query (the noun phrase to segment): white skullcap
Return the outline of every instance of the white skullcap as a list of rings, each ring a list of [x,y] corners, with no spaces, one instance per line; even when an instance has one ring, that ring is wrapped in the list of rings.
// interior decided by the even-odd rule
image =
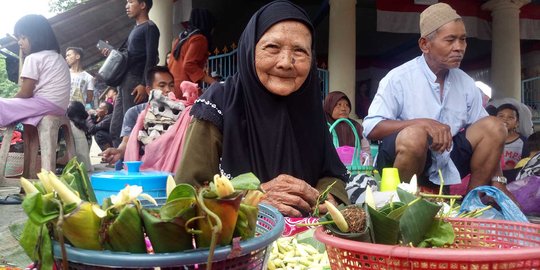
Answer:
[[[457,19],[461,18],[453,8],[449,5],[445,3],[437,3],[426,8],[420,15],[420,24],[419,22],[421,37],[424,37],[446,24]]]

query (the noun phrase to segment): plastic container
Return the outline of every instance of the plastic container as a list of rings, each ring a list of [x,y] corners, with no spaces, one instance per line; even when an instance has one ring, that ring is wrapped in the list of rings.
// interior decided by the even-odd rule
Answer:
[[[181,252],[172,253],[150,254],[134,254],[123,252],[99,251],[85,250],[76,248],[66,245],[66,249],[67,259],[69,263],[69,269],[139,268],[146,269],[153,269],[153,267],[176,267],[185,266],[180,269],[204,269],[208,258],[209,249],[199,249]],[[216,248],[212,265],[212,269],[267,269],[267,262],[272,242],[281,236],[284,226],[284,218],[275,208],[264,204],[260,204],[255,238],[240,242],[240,249],[232,253],[230,245]],[[61,249],[60,245],[54,241],[53,246],[54,257],[59,267],[62,260]]]
[[[112,195],[115,195],[127,185],[137,185],[143,187],[143,192],[148,194],[155,198],[162,197],[166,197],[166,185],[167,177],[171,174],[167,172],[147,171],[140,172],[139,169],[142,162],[140,161],[131,161],[129,162],[124,162],[128,170],[114,171],[109,171],[91,175],[91,180],[98,203],[102,204],[104,199]]]
[[[332,269],[390,269],[394,270],[427,269],[457,269],[461,270],[480,269],[540,269],[540,225],[499,220],[473,219],[447,219],[452,223],[455,234],[455,243],[447,248],[419,248],[367,243],[348,240],[332,236],[322,227],[318,228],[315,232],[315,238],[325,244]]]

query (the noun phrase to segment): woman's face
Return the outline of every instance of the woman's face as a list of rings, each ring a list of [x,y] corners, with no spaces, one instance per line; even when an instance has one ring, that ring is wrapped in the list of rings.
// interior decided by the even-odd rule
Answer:
[[[30,42],[26,36],[22,35],[21,34],[18,38],[18,43],[23,53],[23,55],[29,55],[31,50],[31,46]]]
[[[346,99],[342,98],[337,103],[332,112],[332,118],[335,119],[344,118],[348,118],[351,110],[350,107],[350,106]]]
[[[310,31],[304,24],[296,21],[283,21],[274,25],[266,31],[256,45],[255,52],[255,64],[257,75],[260,81],[267,90],[272,93],[281,96],[287,96],[296,91],[300,88],[306,79],[309,73],[311,65],[311,44],[312,40]]]

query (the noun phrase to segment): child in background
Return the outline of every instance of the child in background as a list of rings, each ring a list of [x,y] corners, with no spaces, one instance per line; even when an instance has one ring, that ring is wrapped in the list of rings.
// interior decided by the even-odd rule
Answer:
[[[530,151],[529,155],[521,160],[517,163],[515,168],[520,170],[518,175],[515,180],[517,180],[533,175],[540,175],[540,132],[535,132],[526,140],[526,145]]]
[[[47,19],[41,15],[26,15],[17,22],[14,28],[14,33],[22,52],[25,57],[20,76],[21,80],[19,92],[12,98],[0,98],[0,127],[19,122],[36,126],[45,115],[65,115],[68,105],[71,86],[69,68],[63,57],[59,54],[60,48],[55,35]]]
[[[503,153],[504,165],[503,170],[509,170],[513,169],[520,160],[524,157],[529,156],[529,151],[525,143],[527,139],[517,131],[519,123],[519,113],[517,108],[511,104],[507,103],[500,105],[497,109],[496,116],[503,121],[508,131],[508,134],[506,139]]]

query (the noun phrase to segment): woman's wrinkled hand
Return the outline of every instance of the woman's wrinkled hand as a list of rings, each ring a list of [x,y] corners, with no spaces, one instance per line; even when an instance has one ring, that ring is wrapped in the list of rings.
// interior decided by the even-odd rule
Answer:
[[[321,215],[322,218],[322,215],[327,213],[327,209],[324,203],[324,201],[322,201],[320,205],[319,203],[319,212]],[[335,199],[332,195],[333,194],[328,193],[327,198],[326,200],[333,204],[333,205],[337,207],[338,205],[337,201]]]
[[[289,175],[282,174],[268,182],[261,184],[261,188],[265,192],[262,201],[275,207],[285,216],[294,217],[301,217],[305,214],[310,213],[316,204],[319,193],[318,191],[303,180],[294,177]]]

